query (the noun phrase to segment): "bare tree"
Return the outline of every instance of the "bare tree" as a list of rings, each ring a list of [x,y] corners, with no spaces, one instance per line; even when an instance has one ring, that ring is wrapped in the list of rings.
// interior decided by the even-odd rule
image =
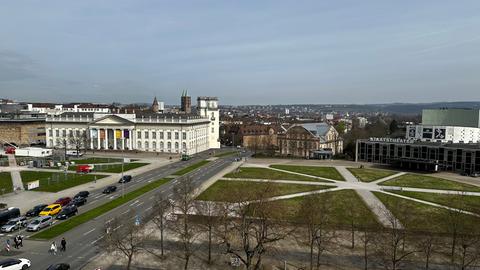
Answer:
[[[438,237],[432,232],[426,232],[421,235],[417,235],[416,237],[417,241],[416,246],[417,250],[422,254],[425,261],[424,268],[425,270],[429,270],[430,268],[430,261],[433,254],[438,241]]]
[[[480,236],[475,232],[467,234],[462,234],[459,238],[458,252],[459,253],[458,257],[458,262],[457,264],[459,269],[465,270],[476,264],[480,258]]]
[[[457,247],[458,236],[463,233],[467,233],[466,222],[467,222],[466,215],[460,210],[454,209],[449,210],[445,210],[441,212],[444,213],[444,224],[446,230],[450,235],[451,239],[450,254],[450,262],[454,263],[455,258],[455,254]],[[454,196],[450,199],[452,199],[452,204],[455,205],[459,209],[465,209],[466,205],[465,201],[464,196]]]
[[[395,199],[390,204],[392,209],[395,209],[396,216],[392,214],[389,210],[385,208],[383,213],[386,217],[388,222],[388,227],[384,228],[383,232],[378,235],[377,239],[377,250],[381,257],[385,269],[392,270],[397,270],[406,258],[415,253],[415,250],[405,248],[406,239],[407,233],[406,228],[403,227],[399,220],[400,219],[409,225],[408,218],[411,216],[409,207],[403,199]]]
[[[174,210],[179,212],[177,222],[172,228],[172,229],[179,237],[182,243],[183,253],[182,257],[185,261],[184,265],[184,269],[187,270],[189,265],[190,260],[194,252],[193,244],[199,235],[199,231],[191,221],[190,215],[195,213],[194,187],[192,179],[188,176],[185,176],[179,179],[179,183],[174,188]]]
[[[364,267],[364,270],[368,270],[370,252],[370,248],[374,239],[375,239],[376,233],[372,232],[369,227],[365,225],[359,226],[362,233],[360,237],[362,243]]]
[[[81,150],[85,150],[87,147],[87,138],[86,133],[87,132],[77,131],[73,133],[68,137],[68,145],[74,147],[77,153],[77,158],[79,157],[80,153]]]
[[[310,270],[314,269],[314,254],[316,249],[316,256],[315,265],[316,269],[319,269],[321,256],[327,250],[328,246],[336,236],[335,231],[331,229],[331,216],[329,211],[331,204],[330,194],[326,193],[325,194],[319,195],[307,196],[303,199],[298,212],[298,218],[307,229],[307,243],[310,249]]]
[[[263,256],[269,249],[270,245],[283,239],[292,233],[294,229],[285,222],[280,219],[284,211],[282,205],[268,200],[272,193],[273,185],[267,185],[266,189],[261,189],[248,196],[244,193],[249,191],[236,190],[232,193],[238,196],[236,202],[229,206],[235,214],[236,218],[230,218],[224,228],[223,237],[223,241],[226,246],[226,252],[239,259],[244,265],[247,270],[256,270],[261,268]],[[242,202],[240,198],[256,198],[249,202]]]
[[[146,231],[145,226],[140,224],[135,224],[130,217],[126,218],[122,216],[122,220],[127,222],[121,222],[119,218],[115,218],[106,226],[105,231],[107,231],[102,240],[97,243],[104,250],[111,253],[119,253],[124,255],[127,260],[126,269],[129,270],[131,266],[133,258],[144,249],[146,240],[148,240],[148,236],[150,233]]]
[[[196,207],[199,215],[201,215],[201,219],[200,224],[203,229],[207,233],[208,245],[208,256],[207,263],[210,264],[212,263],[212,242],[215,235],[215,229],[218,224],[220,219],[218,216],[221,212],[214,202],[204,201],[198,201]]]
[[[156,197],[155,201],[152,207],[152,214],[151,219],[152,221],[156,226],[160,232],[160,257],[164,259],[164,234],[166,227],[166,216],[172,206],[170,202],[167,198],[164,198],[159,192],[156,196]]]

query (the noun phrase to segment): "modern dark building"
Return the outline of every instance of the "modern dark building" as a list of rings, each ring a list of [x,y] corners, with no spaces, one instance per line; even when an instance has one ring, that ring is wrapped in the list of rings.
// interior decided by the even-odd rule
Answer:
[[[406,139],[376,138],[362,140],[357,140],[356,149],[356,161],[383,164],[405,169],[431,171],[450,171],[469,174],[480,173],[480,143],[446,143],[418,141]]]

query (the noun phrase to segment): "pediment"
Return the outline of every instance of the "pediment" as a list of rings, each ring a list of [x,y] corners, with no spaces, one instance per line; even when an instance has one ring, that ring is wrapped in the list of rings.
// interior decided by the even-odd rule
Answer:
[[[124,118],[114,115],[107,115],[94,121],[89,124],[92,125],[133,125],[134,123]]]

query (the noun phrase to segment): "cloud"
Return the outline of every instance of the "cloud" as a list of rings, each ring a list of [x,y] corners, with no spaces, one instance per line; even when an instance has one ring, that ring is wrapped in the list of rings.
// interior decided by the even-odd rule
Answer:
[[[12,51],[0,51],[0,81],[11,81],[22,80],[31,78],[35,77],[35,73],[34,68],[35,64],[28,56]]]

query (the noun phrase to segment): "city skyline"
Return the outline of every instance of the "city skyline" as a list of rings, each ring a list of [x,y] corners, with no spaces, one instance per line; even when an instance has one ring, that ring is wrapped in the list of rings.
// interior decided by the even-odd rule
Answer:
[[[314,1],[298,3],[284,1],[227,3],[215,1],[201,2],[161,3],[148,1],[50,2],[23,1],[3,3],[0,13],[0,35],[4,38],[0,47],[0,90],[2,97],[28,101],[63,102],[150,102],[156,96],[167,104],[177,104],[179,95],[184,88],[194,97],[200,95],[219,96],[223,104],[366,104],[404,102],[409,103],[480,100],[479,81],[475,72],[480,66],[480,37],[476,32],[480,23],[476,15],[480,8],[480,4],[471,0],[462,5],[435,1],[387,3],[381,1],[318,3]]]

